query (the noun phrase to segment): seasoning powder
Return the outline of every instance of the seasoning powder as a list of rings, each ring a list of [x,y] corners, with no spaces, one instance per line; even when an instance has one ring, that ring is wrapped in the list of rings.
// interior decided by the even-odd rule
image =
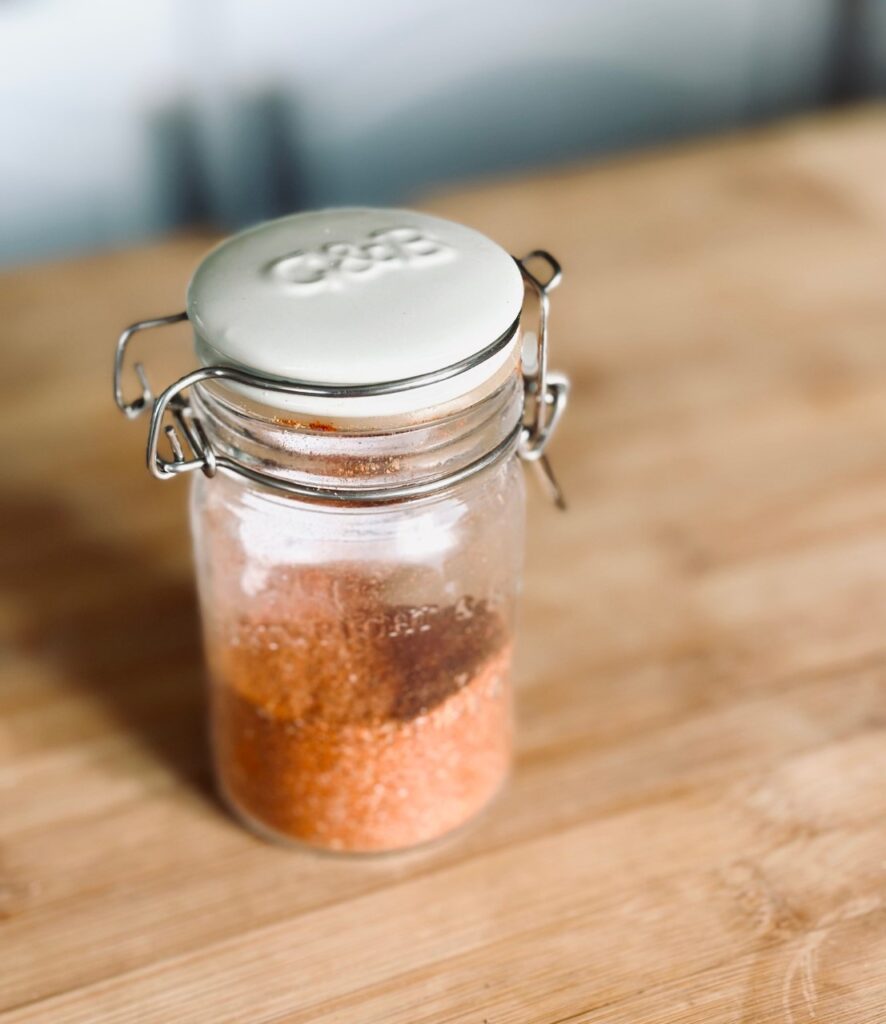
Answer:
[[[214,747],[224,795],[242,817],[256,827],[295,840],[337,850],[380,851],[409,846],[441,836],[469,819],[496,793],[508,771],[511,744],[510,639],[502,616],[487,602],[466,596],[450,606],[388,604],[384,593],[392,589],[384,574],[345,565],[277,571],[256,610],[217,624],[209,643],[212,677]]]

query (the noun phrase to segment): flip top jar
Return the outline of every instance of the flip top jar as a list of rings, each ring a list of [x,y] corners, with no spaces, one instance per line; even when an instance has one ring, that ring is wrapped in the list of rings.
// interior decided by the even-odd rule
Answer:
[[[216,776],[222,796],[240,819],[264,836],[341,851],[381,851],[407,847],[439,837],[470,819],[498,792],[508,773],[511,749],[511,682],[515,602],[520,583],[524,521],[523,479],[516,455],[537,465],[557,501],[561,501],[543,451],[567,398],[566,379],[547,374],[547,301],[561,270],[546,252],[516,260],[480,233],[439,218],[404,210],[348,209],[299,214],[261,225],[226,240],[202,261],[190,282],[186,312],[133,325],[120,336],[115,359],[115,399],[129,418],[150,412],[147,467],[160,480],[192,476],[191,522],[210,682],[210,724]],[[141,363],[134,363],[142,394],[127,400],[124,379],[129,346],[138,331],[186,320],[192,324],[198,368],[153,397]],[[532,301],[532,333],[520,327],[527,295]]]

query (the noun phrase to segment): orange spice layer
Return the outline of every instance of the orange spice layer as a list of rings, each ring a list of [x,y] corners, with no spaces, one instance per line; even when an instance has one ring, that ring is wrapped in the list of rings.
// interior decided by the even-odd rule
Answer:
[[[379,851],[406,847],[437,838],[469,820],[494,796],[507,775],[510,759],[511,726],[508,693],[509,651],[504,650],[484,665],[473,679],[428,713],[406,721],[392,720],[366,725],[329,724],[321,720],[301,725],[271,717],[224,685],[218,687],[215,712],[218,768],[225,797],[248,819],[288,838],[336,850]]]
[[[439,837],[470,819],[499,789],[509,769],[511,743],[510,644],[501,618],[483,602],[466,598],[452,606],[415,608],[385,606],[376,583],[351,575],[326,574],[312,569],[309,576],[287,581],[285,602],[275,602],[273,622],[244,620],[226,628],[210,646],[213,674],[213,733],[217,770],[224,796],[245,819],[283,837],[336,850],[379,851],[407,847]],[[336,599],[334,615],[326,599],[332,586]]]

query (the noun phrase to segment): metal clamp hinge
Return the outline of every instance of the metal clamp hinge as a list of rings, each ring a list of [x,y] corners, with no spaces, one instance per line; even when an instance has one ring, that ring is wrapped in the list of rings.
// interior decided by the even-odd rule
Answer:
[[[536,297],[537,309],[536,351],[532,360],[524,362],[524,384],[526,397],[527,419],[518,449],[521,459],[535,466],[543,485],[558,508],[565,511],[566,501],[546,452],[546,448],[565,410],[569,392],[569,381],[565,375],[548,371],[547,362],[549,343],[549,295],[559,284],[562,278],[562,269],[558,261],[549,253],[543,250],[535,250],[517,261],[526,283]],[[540,279],[528,266],[533,261],[543,261],[549,267],[549,275]]]

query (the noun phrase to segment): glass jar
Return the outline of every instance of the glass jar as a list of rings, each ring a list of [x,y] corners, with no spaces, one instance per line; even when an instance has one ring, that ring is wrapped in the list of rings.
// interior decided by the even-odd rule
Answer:
[[[524,278],[539,296],[538,353],[530,376],[528,426],[518,313],[491,341],[455,350],[445,333],[430,362],[394,373],[373,355],[359,380],[341,380],[334,352],[313,379],[285,364],[282,375],[270,375],[281,362],[279,344],[263,351],[253,338],[274,324],[265,319],[248,331],[250,367],[241,352],[224,351],[227,333],[212,322],[213,287],[232,285],[212,253],[192,281],[187,314],[134,326],[120,338],[115,389],[118,404],[131,415],[152,406],[148,466],[162,479],[193,471],[191,522],[210,682],[211,731],[215,771],[222,796],[238,817],[263,836],[334,850],[370,852],[405,848],[440,837],[471,819],[496,795],[507,777],[511,755],[511,679],[516,599],[520,584],[524,520],[523,478],[515,454],[539,461],[565,397],[565,382],[544,380],[547,287],[523,265],[498,262],[499,298],[514,296],[512,269],[517,266],[521,301]],[[306,216],[335,221],[336,241],[311,249],[304,215],[286,219],[286,241],[253,238],[246,266],[264,268],[289,260],[290,311],[320,288],[330,316],[323,260],[362,276],[367,233],[368,212],[370,246],[420,244],[421,256],[455,252],[425,288],[451,287],[445,301],[456,300],[464,268],[451,266],[475,234],[457,225],[402,211],[348,211]],[[205,365],[152,400],[145,384],[140,400],[124,402],[120,379],[126,347],[136,329],[187,317],[195,324],[197,353]],[[383,311],[360,282],[337,281],[340,302],[358,302],[368,320],[380,315],[383,327],[416,300],[412,281],[406,305]],[[259,303],[241,253],[235,253],[249,303]],[[165,424],[172,457],[161,456],[158,438]],[[351,335],[379,326],[351,318]]]

